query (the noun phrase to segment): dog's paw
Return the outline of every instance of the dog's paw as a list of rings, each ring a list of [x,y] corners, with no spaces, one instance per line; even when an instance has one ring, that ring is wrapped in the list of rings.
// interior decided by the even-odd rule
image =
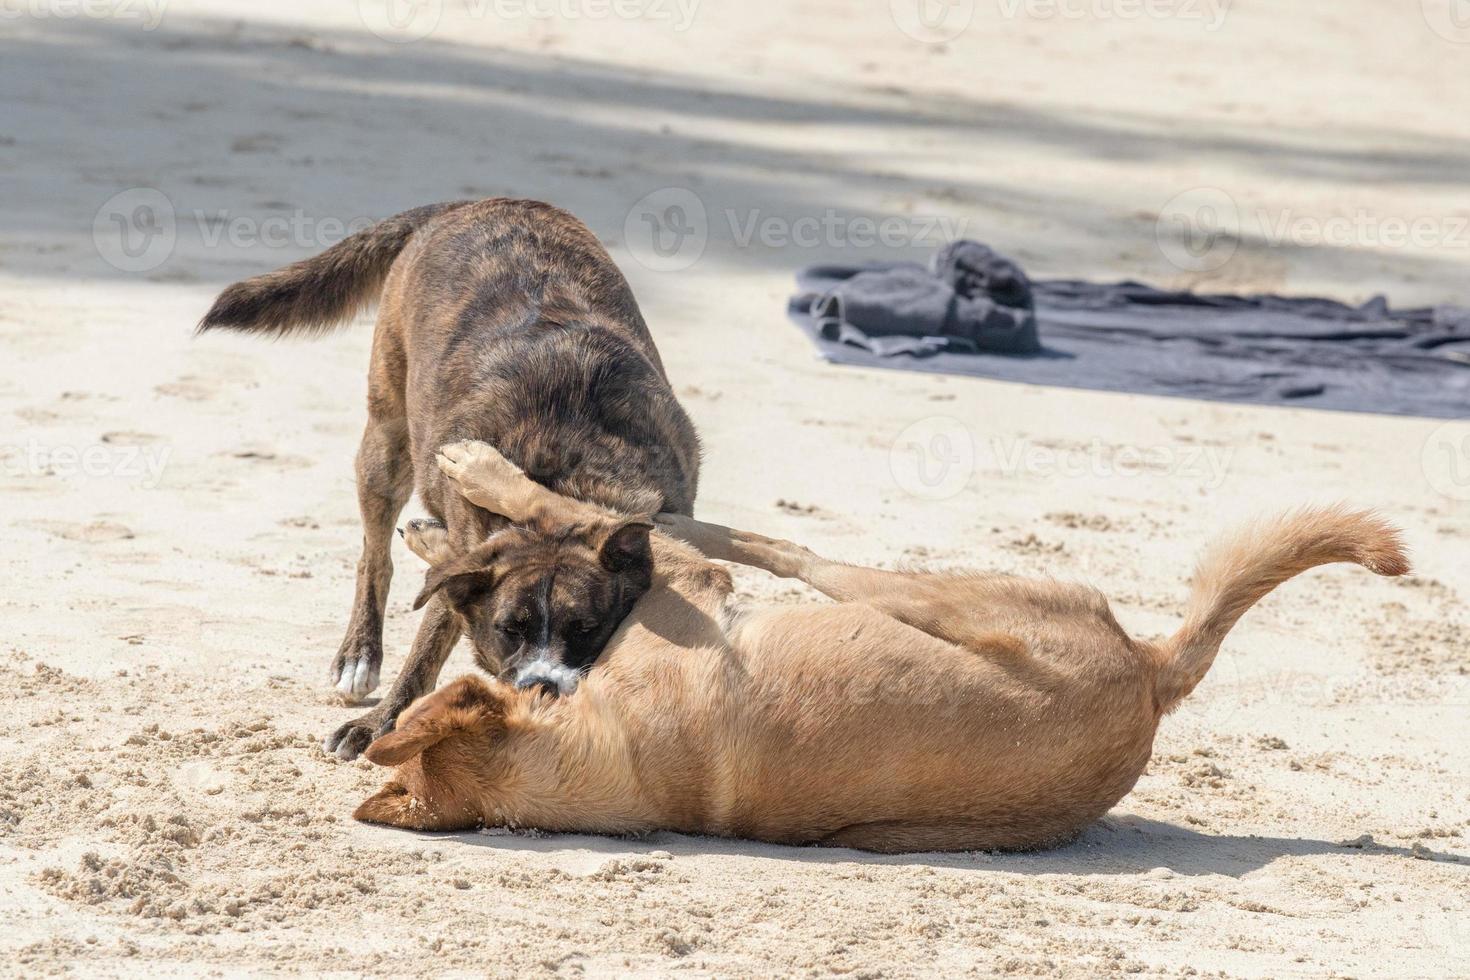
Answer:
[[[382,651],[363,647],[339,650],[333,660],[329,673],[329,682],[343,701],[349,704],[359,703],[379,686]]]
[[[409,550],[432,566],[452,557],[447,527],[443,521],[431,518],[420,518],[408,521],[399,532]]]
[[[468,439],[442,445],[438,452],[452,463],[466,465],[477,460],[483,460],[493,465],[508,465],[512,471],[519,473],[519,469],[503,457],[499,450],[489,443],[482,440]]]
[[[394,717],[383,712],[373,711],[341,726],[323,741],[323,750],[343,761],[352,761],[359,757],[374,740],[392,730],[394,726]]]
[[[479,441],[469,440],[442,446],[436,458],[439,468],[473,504],[499,512],[507,503],[516,500],[528,481],[523,472],[490,444]]]

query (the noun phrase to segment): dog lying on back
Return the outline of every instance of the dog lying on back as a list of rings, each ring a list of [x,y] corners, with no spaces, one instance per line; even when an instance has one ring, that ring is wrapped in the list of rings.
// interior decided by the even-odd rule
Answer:
[[[414,705],[366,754],[375,763],[398,768],[391,781],[355,811],[356,819],[427,831],[492,825],[620,834],[660,829],[797,844],[841,845],[879,851],[1034,848],[1064,843],[1122,799],[1145,768],[1160,719],[1202,680],[1227,632],[1254,603],[1286,580],[1317,565],[1350,560],[1386,576],[1409,569],[1395,530],[1371,514],[1321,507],[1257,525],[1215,546],[1200,563],[1180,630],[1159,644],[1128,637],[1097,591],[1078,585],[978,573],[901,573],[838,564],[795,545],[675,516],[657,518],[669,536],[653,535],[654,581],[574,697],[556,700],[467,676]],[[470,499],[538,535],[590,538],[627,517],[554,495],[526,478],[487,445],[446,446],[440,465]],[[750,565],[811,584],[837,603],[758,610],[730,606],[732,580],[710,557]],[[422,536],[409,545],[432,562],[441,542]]]
[[[415,488],[449,542],[414,607],[429,604],[404,671],[377,708],[339,728],[323,745],[343,759],[355,758],[371,739],[391,730],[400,710],[431,689],[461,633],[469,633],[479,666],[518,685],[569,692],[650,582],[649,524],[641,519],[600,525],[597,536],[570,544],[543,536],[497,533],[505,523],[448,489],[433,460],[437,446],[471,437],[492,443],[539,481],[563,494],[629,513],[692,512],[700,452],[693,426],[677,402],[629,285],[590,230],[568,213],[538,201],[496,199],[427,206],[385,220],[312,258],[227,287],[200,324],[200,330],[229,329],[276,336],[327,331],[381,295],[368,381],[368,422],[357,457],[357,484],[365,537],[351,619],[329,675],[344,699],[358,702],[378,686],[383,620],[392,572],[390,549],[395,520]]]

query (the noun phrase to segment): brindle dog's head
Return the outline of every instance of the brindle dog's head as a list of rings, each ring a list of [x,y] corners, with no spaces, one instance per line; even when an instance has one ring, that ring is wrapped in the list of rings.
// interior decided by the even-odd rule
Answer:
[[[505,527],[466,554],[451,555],[442,527],[414,521],[404,533],[412,550],[432,563],[415,609],[439,592],[462,618],[483,667],[517,687],[536,687],[555,695],[570,693],[651,582],[653,563],[648,537],[653,525],[641,519],[568,522],[532,520]]]

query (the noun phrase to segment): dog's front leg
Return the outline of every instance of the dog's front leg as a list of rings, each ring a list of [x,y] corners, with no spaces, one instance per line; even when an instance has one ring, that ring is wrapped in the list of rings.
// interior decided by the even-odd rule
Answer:
[[[393,730],[399,714],[417,698],[432,691],[442,668],[462,632],[461,622],[442,595],[436,595],[427,605],[407,664],[382,702],[366,714],[341,726],[323,742],[324,750],[347,762],[357,758],[373,740]]]
[[[394,522],[412,493],[413,475],[409,460],[406,421],[380,408],[373,412],[360,444],[357,460],[357,487],[363,530],[363,548],[357,568],[355,594],[350,621],[342,642],[330,665],[329,680],[344,701],[358,704],[378,686],[382,654],[383,621],[393,570],[391,547]],[[392,401],[377,398],[375,404]]]

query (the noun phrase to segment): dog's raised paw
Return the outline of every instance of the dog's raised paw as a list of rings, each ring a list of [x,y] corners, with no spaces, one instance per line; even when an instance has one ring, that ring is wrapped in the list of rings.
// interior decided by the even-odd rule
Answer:
[[[432,565],[452,557],[447,527],[442,521],[430,518],[421,518],[408,521],[399,532],[409,550],[425,561]]]
[[[492,446],[481,441],[469,440],[442,446],[436,460],[442,472],[460,486],[460,490],[473,498],[474,492],[480,491],[490,495],[515,487],[525,478],[524,472]]]

